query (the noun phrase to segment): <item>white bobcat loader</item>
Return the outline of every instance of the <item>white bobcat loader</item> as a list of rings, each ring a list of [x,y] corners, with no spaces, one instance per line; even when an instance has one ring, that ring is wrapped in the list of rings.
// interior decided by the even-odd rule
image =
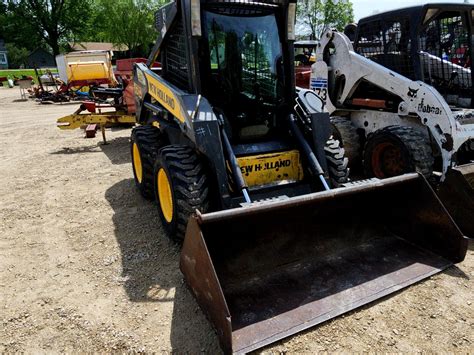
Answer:
[[[331,29],[324,34],[317,49],[317,61],[312,67],[310,86],[325,103],[325,109],[331,114],[333,123],[355,170],[362,165],[365,176],[369,177],[386,178],[416,171],[424,175],[433,182],[439,196],[465,234],[472,237],[474,233],[474,229],[470,220],[474,214],[474,158],[474,110],[465,108],[450,106],[440,93],[433,87],[422,81],[411,80],[355,52],[352,43],[345,35]]]

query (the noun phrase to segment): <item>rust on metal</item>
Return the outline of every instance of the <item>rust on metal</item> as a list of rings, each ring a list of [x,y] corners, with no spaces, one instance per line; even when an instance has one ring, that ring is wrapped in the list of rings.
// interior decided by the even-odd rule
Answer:
[[[135,116],[113,113],[107,114],[106,112],[101,114],[74,114],[63,117],[57,120],[57,126],[61,129],[75,129],[79,128],[83,125],[96,124],[101,126],[104,125],[107,127],[112,125],[123,124],[135,124],[136,121]]]
[[[379,109],[386,109],[387,107],[386,102],[385,100],[369,99],[359,98],[355,98],[353,99],[352,100],[352,105],[357,106],[363,107],[367,107]]]
[[[467,240],[453,221],[425,179],[415,173],[380,181],[294,198],[288,200],[195,216],[189,222],[181,257],[181,269],[187,282],[201,307],[217,330],[222,348],[227,352],[242,353],[249,352],[313,326],[394,292],[430,276],[463,259],[467,250]]]
[[[222,343],[225,351],[231,351],[232,335],[230,313],[215,270],[200,229],[197,218],[191,217],[187,227],[187,233],[194,237],[185,239],[181,256],[180,268],[186,278],[188,284],[208,318],[211,319],[218,333],[219,339],[224,339]]]
[[[86,138],[94,138],[96,136],[96,132],[98,128],[98,125],[96,124],[90,124],[85,127]]]
[[[411,181],[417,181],[419,178],[418,174],[414,173],[380,180],[372,180],[367,183],[344,188],[304,195],[292,198],[288,200],[271,202],[262,204],[254,204],[248,207],[203,214],[198,214],[201,224],[241,217],[246,217],[250,214],[257,213],[265,213],[280,209],[289,209],[300,206],[312,205],[315,200],[319,201],[332,200],[337,196],[348,196],[355,194],[376,190],[385,187],[402,185]]]

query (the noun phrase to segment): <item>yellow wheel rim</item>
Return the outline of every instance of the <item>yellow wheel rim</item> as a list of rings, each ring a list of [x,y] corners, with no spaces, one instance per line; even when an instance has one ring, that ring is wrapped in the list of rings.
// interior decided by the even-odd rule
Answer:
[[[143,172],[140,154],[138,147],[136,143],[133,143],[133,166],[135,173],[136,178],[140,184],[141,183],[142,183],[143,176]]]
[[[173,204],[171,186],[170,182],[166,173],[164,169],[161,167],[158,173],[157,183],[159,200],[162,212],[165,219],[168,223],[171,223],[173,216]]]

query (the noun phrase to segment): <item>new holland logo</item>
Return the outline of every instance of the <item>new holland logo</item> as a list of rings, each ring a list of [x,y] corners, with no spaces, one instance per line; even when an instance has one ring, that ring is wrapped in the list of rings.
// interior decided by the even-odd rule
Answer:
[[[291,161],[292,160],[288,159],[286,160],[282,160],[269,162],[259,163],[252,165],[241,166],[241,173],[248,176],[250,173],[268,170],[274,170],[278,172],[281,168],[286,168],[291,167]]]
[[[174,98],[169,96],[162,90],[158,87],[152,83],[150,81],[149,86],[150,84],[150,90],[153,96],[163,103],[162,104],[167,106],[174,110],[176,106]]]

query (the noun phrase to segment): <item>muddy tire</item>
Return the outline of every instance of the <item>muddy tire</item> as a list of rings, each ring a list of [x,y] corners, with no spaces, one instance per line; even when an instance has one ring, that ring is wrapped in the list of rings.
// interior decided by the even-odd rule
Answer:
[[[145,199],[152,200],[154,196],[153,173],[153,166],[162,140],[159,129],[147,125],[135,127],[132,131],[131,136],[131,149],[132,165],[135,183],[141,194]]]
[[[331,122],[336,130],[333,133],[335,139],[338,139],[345,151],[345,155],[349,160],[349,166],[352,167],[356,166],[360,166],[361,162],[361,138],[356,128],[349,119],[342,117],[335,116],[331,118]]]
[[[203,213],[207,212],[209,208],[209,194],[208,181],[204,167],[196,153],[190,148],[183,146],[172,145],[164,147],[160,150],[154,166],[154,172],[153,176],[155,191],[155,197],[163,227],[166,236],[176,242],[181,243],[184,239],[187,224],[190,216],[197,210]]]
[[[328,167],[328,173],[331,185],[331,187],[335,188],[339,187],[343,184],[348,182],[349,173],[348,164],[348,159],[345,155],[344,148],[341,147],[340,142],[336,139],[330,138],[327,142],[324,148]]]
[[[413,172],[419,172],[429,179],[433,175],[434,158],[429,139],[421,133],[409,127],[395,126],[390,126],[376,132],[368,138],[364,151],[363,158],[363,163],[365,174],[370,177],[387,178]]]

